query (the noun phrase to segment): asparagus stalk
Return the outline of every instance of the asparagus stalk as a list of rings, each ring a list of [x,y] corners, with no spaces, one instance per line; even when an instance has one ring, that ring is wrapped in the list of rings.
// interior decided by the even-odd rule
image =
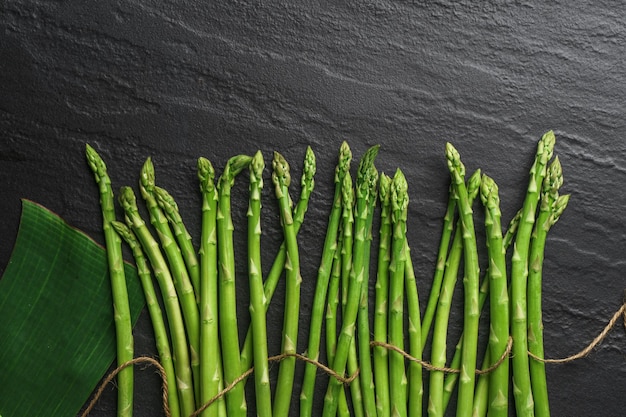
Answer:
[[[161,291],[167,317],[172,343],[172,350],[179,398],[182,416],[187,416],[194,412],[195,408],[194,389],[189,353],[183,318],[176,289],[168,265],[159,249],[159,244],[153,237],[139,214],[134,193],[130,187],[122,187],[120,192],[119,201],[126,215],[126,222],[135,234],[150,262]]]
[[[165,370],[168,386],[172,387],[176,387],[176,379],[169,341],[164,319],[152,281],[152,275],[146,258],[136,237],[127,225],[121,222],[113,221],[111,224],[120,237],[128,244],[132,251],[148,309],[152,324],[155,337],[155,342],[159,356],[159,361]],[[180,417],[180,408],[178,394],[174,388],[168,391],[168,404],[171,417]]]
[[[381,204],[381,215],[379,249],[377,271],[377,279],[375,287],[374,341],[386,343],[388,334],[387,327],[388,317],[387,313],[388,309],[389,273],[389,266],[391,258],[391,223],[390,196],[391,178],[381,172],[379,182],[379,197]],[[373,350],[374,374],[376,394],[376,404],[378,416],[383,417],[390,417],[389,379],[388,360],[388,350],[381,346],[375,346]]]
[[[333,265],[333,259],[337,249],[338,232],[341,218],[341,207],[342,185],[345,176],[349,168],[350,159],[344,159],[337,167],[335,175],[335,188],[332,206],[322,253],[322,257],[318,271],[311,313],[307,354],[310,359],[319,360],[319,355],[322,327],[324,319],[324,308],[326,304],[326,296]],[[311,416],[312,412],[316,374],[318,370],[314,364],[308,363],[305,366],[302,389],[300,397],[300,416]],[[343,146],[347,147],[345,141]]]
[[[491,358],[498,358],[506,348],[509,335],[509,302],[507,282],[506,250],[502,241],[502,234],[500,204],[497,185],[493,179],[484,174],[482,181],[481,190],[481,199],[486,209],[485,216],[485,224],[487,235],[487,243],[489,263],[488,274],[490,297],[490,316],[489,353]],[[489,395],[488,408],[490,416],[497,417],[506,417],[508,413],[508,398],[509,362],[505,361],[489,375]]]
[[[342,268],[341,272],[342,288],[342,316],[344,315],[348,297],[348,283],[352,272],[353,258],[354,234],[354,192],[352,178],[348,171],[344,177],[342,202],[343,208],[342,212],[344,233],[342,247]],[[353,412],[356,417],[363,417],[364,415],[361,387],[358,374],[349,387],[351,396]],[[353,337],[349,347],[346,365],[349,374],[352,375],[358,372],[359,368],[357,348],[356,342]],[[346,391],[342,389],[339,396],[340,406]],[[342,412],[341,408],[338,408],[338,415],[345,416]]]
[[[422,359],[422,348],[420,314],[419,299],[415,274],[409,248],[408,241],[405,241],[406,251],[405,274],[405,290],[407,303],[408,323],[409,354],[416,359]],[[408,384],[408,413],[409,417],[418,417],[422,416],[423,390],[422,365],[412,360],[407,367],[409,367]]]
[[[512,364],[515,404],[518,417],[534,416],[534,404],[531,386],[528,355],[527,324],[527,294],[528,258],[530,239],[535,221],[536,211],[540,191],[548,162],[552,156],[555,140],[554,132],[550,131],[543,135],[538,144],[535,160],[530,171],[529,185],[523,205],[523,209],[515,241],[511,263],[511,335],[513,339],[512,357]]]
[[[563,182],[562,169],[557,156],[549,166],[543,182],[539,211],[531,238],[529,258],[530,266],[527,291],[528,297],[528,342],[529,352],[542,359],[544,355],[543,342],[543,329],[541,300],[542,288],[542,274],[545,246],[548,231],[558,220],[569,200],[569,195],[560,196],[558,191]],[[545,368],[545,363],[532,359],[529,363],[530,367],[531,384],[535,408],[535,416],[549,416],[550,413]]]
[[[309,199],[314,187],[314,177],[316,169],[315,162],[315,157],[313,152],[309,146],[305,154],[304,167],[301,182],[301,191],[300,198],[293,212],[294,229],[297,234],[303,222],[308,206]],[[286,250],[285,241],[281,245],[264,283],[265,307],[266,313],[279,280],[284,268],[287,254]],[[249,326],[241,352],[241,363],[242,370],[246,370],[250,368],[253,360],[252,355],[253,350],[251,325]]]
[[[198,402],[195,406],[199,406],[200,397],[199,392],[200,383],[199,372],[200,363],[199,356],[200,322],[196,294],[185,265],[180,249],[177,244],[175,237],[171,230],[166,216],[157,201],[156,192],[154,167],[149,157],[142,167],[139,187],[149,212],[151,222],[157,233],[168,262],[182,310],[189,347],[195,393],[195,397]]]
[[[406,181],[400,170],[396,170],[391,186],[392,230],[392,253],[391,270],[389,286],[389,316],[388,321],[389,343],[400,349],[404,349],[403,311],[404,299],[404,282],[406,258],[406,222],[408,202],[407,186]],[[399,352],[391,351],[389,356],[390,407],[392,416],[407,417],[407,382],[403,357]]]
[[[255,392],[257,411],[257,417],[271,417],[272,413],[271,394],[269,378],[269,370],[267,341],[266,320],[261,262],[261,193],[263,185],[262,173],[265,167],[262,153],[258,151],[253,158],[250,164],[250,192],[248,216],[248,266],[250,286],[250,313],[254,346]]]
[[[90,145],[86,145],[86,157],[91,170],[92,170],[99,188],[102,217],[112,294],[116,335],[116,349],[118,366],[133,359],[133,342],[131,318],[122,256],[121,239],[112,227],[111,223],[115,220],[114,196],[105,163],[96,151]],[[132,416],[133,410],[133,367],[127,367],[118,374],[118,388],[117,415],[121,417]]]
[[[201,320],[200,329],[200,403],[205,404],[222,390],[223,386],[221,356],[218,328],[218,288],[217,239],[216,226],[218,195],[214,180],[215,172],[210,160],[200,157],[197,162],[198,176],[202,198],[202,227],[200,249],[199,253],[200,257],[200,316]],[[204,410],[203,417],[214,417],[219,415],[219,408],[226,408],[223,397]]]
[[[452,299],[457,280],[463,247],[461,218],[456,225],[452,243],[446,259],[443,279],[434,322],[431,353],[431,362],[434,367],[446,367],[446,349],[447,331]],[[454,378],[454,380],[448,380],[442,371],[432,371],[430,377],[428,412],[429,416],[443,416],[449,399],[448,388],[451,382],[450,390],[455,385],[459,374],[448,374],[449,378]],[[479,190],[480,180],[480,171],[475,171],[467,182],[468,199],[471,206]],[[458,369],[461,362],[462,340],[457,345],[457,353],[450,366]],[[451,200],[458,201],[456,187],[450,186]]]
[[[375,188],[378,178],[367,201],[366,238],[365,244],[362,249],[362,254],[355,252],[354,257],[359,263],[363,265],[363,284],[361,289],[361,293],[357,318],[357,330],[358,334],[356,340],[358,344],[359,377],[359,381],[361,389],[364,415],[368,417],[375,417],[377,413],[376,406],[375,392],[372,368],[371,349],[370,345],[371,339],[369,321],[369,271],[372,236],[372,226],[376,201],[378,195]]]
[[[298,247],[292,214],[292,209],[288,191],[291,180],[288,163],[280,153],[274,152],[272,180],[275,186],[275,193],[278,200],[280,215],[287,251],[287,259],[285,264],[286,276],[286,292],[283,330],[282,353],[290,355],[296,353],[300,299],[300,286],[301,282],[299,254]],[[294,379],[296,360],[292,355],[282,360],[280,364],[272,413],[276,416],[288,416],[291,402],[291,395]]]
[[[224,384],[228,385],[242,374],[237,318],[235,275],[235,264],[233,242],[233,232],[234,228],[231,215],[231,189],[234,184],[235,176],[250,164],[252,158],[245,155],[238,155],[229,159],[218,182],[218,206],[216,222],[217,230],[219,277],[218,291],[220,295],[218,314],[222,356],[223,362]],[[245,400],[243,384],[238,384],[226,394],[226,406],[229,416],[245,416],[247,408]]]
[[[458,392],[457,417],[470,416],[474,392],[478,331],[480,310],[478,305],[479,289],[479,268],[473,217],[473,213],[464,179],[465,169],[455,148],[449,142],[446,147],[446,154],[453,184],[457,191],[458,203],[462,231],[464,254],[464,317],[463,346],[461,355],[460,382]]]
[[[365,265],[357,263],[355,258],[350,276],[349,295],[344,311],[341,329],[337,344],[337,348],[332,369],[339,374],[343,374],[345,370],[349,348],[352,341],[358,312],[361,290],[363,282]],[[378,152],[379,146],[374,146],[367,151],[360,162],[359,171],[357,178],[356,193],[357,197],[355,223],[355,252],[358,245],[362,246],[366,244],[367,234],[367,211],[369,196],[375,190],[378,174],[374,164],[374,160]],[[329,382],[324,400],[323,417],[335,417],[337,409],[339,393],[342,383],[333,377]]]
[[[199,293],[200,289],[199,278],[199,264],[195,249],[193,245],[191,236],[184,224],[176,203],[171,194],[161,187],[155,186],[154,192],[157,202],[163,211],[169,222],[172,230],[177,241],[184,262],[197,299],[199,302]]]
[[[456,207],[456,200],[453,196],[453,194],[450,190],[446,211],[443,220],[442,233],[437,258],[437,262],[429,296],[422,320],[421,327],[421,331],[422,351],[425,347],[432,324],[441,290],[447,256],[450,244],[451,237],[454,226],[454,218]]]
[[[459,373],[450,373],[445,377],[444,390],[444,411],[446,409],[459,376]],[[503,246],[506,251],[511,244],[519,223],[521,211],[519,211],[512,219],[509,224],[503,239]],[[455,347],[455,352],[449,366],[454,369],[458,369],[461,361],[462,340],[462,335],[461,335]],[[483,279],[479,292],[479,307],[481,311],[487,299],[489,291],[489,279]],[[468,184],[472,184],[470,180]]]

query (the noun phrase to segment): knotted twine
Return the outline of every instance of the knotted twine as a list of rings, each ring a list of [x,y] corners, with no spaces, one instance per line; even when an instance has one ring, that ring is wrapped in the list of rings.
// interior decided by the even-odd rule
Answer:
[[[80,417],[86,417],[92,410],[106,387],[115,377],[121,371],[126,367],[141,363],[147,363],[156,367],[162,380],[162,392],[163,408],[167,417],[171,417],[168,402],[169,390],[165,370],[157,360],[146,356],[142,356],[126,362],[114,369],[103,381],[87,407]],[[564,358],[554,359],[541,358],[528,351],[528,354],[532,359],[540,362],[558,364],[571,362],[585,357],[598,345],[604,340],[609,332],[616,324],[620,317],[623,317],[623,323],[626,330],[626,302],[614,314],[603,330],[585,347],[579,352]],[[350,384],[358,375],[358,370],[348,377],[341,375],[322,363],[297,353],[293,354],[284,353],[267,358],[269,362],[278,362],[288,357],[294,357],[305,362],[313,364],[321,370],[344,384]],[[369,345],[381,347],[400,353],[407,360],[420,364],[425,370],[449,373],[459,373],[460,369],[434,366],[428,362],[414,357],[396,346],[382,342],[372,341]],[[197,417],[207,408],[226,394],[253,373],[254,367],[251,367],[188,417]],[[498,360],[486,369],[476,369],[475,374],[486,374],[492,372],[505,361],[510,354],[513,342],[511,337],[509,337],[506,348]]]

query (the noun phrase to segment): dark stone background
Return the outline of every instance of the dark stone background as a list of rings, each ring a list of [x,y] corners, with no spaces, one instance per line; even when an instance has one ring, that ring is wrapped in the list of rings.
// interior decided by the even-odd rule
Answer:
[[[357,161],[368,146],[382,144],[377,167],[390,174],[398,167],[405,171],[410,185],[409,233],[423,308],[429,290],[449,182],[443,151],[446,140],[456,144],[469,171],[480,168],[498,181],[506,222],[521,204],[537,140],[546,131],[554,128],[565,177],[564,192],[572,194],[569,208],[549,236],[545,269],[544,312],[546,352],[549,357],[565,357],[583,348],[604,326],[623,301],[624,282],[626,179],[625,107],[626,7],[605,1],[551,2],[401,2],[379,1],[269,5],[259,2],[152,1],[20,1],[4,2],[0,19],[0,200],[0,270],[7,264],[17,230],[22,196],[41,203],[101,243],[102,239],[97,191],[83,155],[85,142],[97,147],[108,164],[114,187],[136,184],[140,167],[147,156],[154,158],[158,182],[175,196],[196,243],[199,235],[199,196],[195,174],[196,157],[208,156],[220,171],[228,157],[261,149],[269,162],[272,150],[280,150],[292,164],[295,178],[299,178],[305,147],[310,144],[318,158],[317,184],[300,238],[303,255],[302,316],[299,350],[304,352],[308,315],[330,202],[336,153],[342,140],[348,140]],[[626,367],[623,329],[620,325],[588,358],[569,364],[547,366],[553,414],[559,416],[591,415],[620,416],[625,408]],[[159,381],[151,370],[137,371],[136,416],[159,416]],[[268,171],[264,199],[264,267],[268,269],[281,237]],[[246,174],[236,185],[234,207],[239,254],[245,254]],[[155,353],[148,316],[144,313],[136,330],[137,355]],[[114,416],[115,390],[109,389],[91,416]],[[269,314],[269,327],[277,335],[281,325],[281,286]],[[244,262],[239,262],[241,321],[247,322]],[[451,348],[459,332],[460,301],[457,296],[450,339]],[[279,351],[278,336],[270,339],[270,352]],[[320,411],[323,388],[317,394]]]

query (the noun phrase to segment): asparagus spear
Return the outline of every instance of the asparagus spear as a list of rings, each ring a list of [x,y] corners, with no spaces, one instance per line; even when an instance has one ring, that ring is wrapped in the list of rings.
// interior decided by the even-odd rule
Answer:
[[[498,358],[506,348],[509,335],[509,301],[507,285],[507,279],[506,250],[502,241],[502,235],[500,205],[497,185],[493,179],[484,174],[482,181],[481,190],[481,199],[486,209],[485,216],[485,224],[487,235],[487,243],[489,263],[488,276],[490,284],[490,322],[489,347],[490,358]],[[506,417],[508,413],[508,397],[509,361],[505,361],[489,375],[489,397],[488,408],[490,416],[499,417]]]
[[[370,344],[371,340],[369,324],[369,270],[372,236],[372,226],[376,202],[378,194],[375,187],[379,180],[377,179],[367,201],[366,239],[362,249],[362,254],[354,251],[354,257],[363,265],[363,285],[362,285],[357,318],[357,330],[358,334],[356,339],[358,347],[359,382],[361,389],[364,415],[368,417],[375,417],[377,412],[376,407],[375,392],[372,368],[371,351]],[[355,249],[359,249],[358,245]]]
[[[178,393],[181,407],[181,414],[185,416],[190,415],[195,409],[194,389],[187,341],[181,308],[178,297],[169,268],[160,250],[158,244],[149,231],[145,223],[139,214],[134,193],[130,187],[122,187],[120,192],[119,201],[126,215],[126,222],[135,234],[151,264],[162,294],[172,341],[172,347]]]
[[[446,409],[459,376],[459,373],[449,373],[445,378],[443,399],[444,411]],[[506,251],[511,244],[519,223],[521,211],[517,211],[519,212],[511,219],[506,232],[503,238],[503,246]],[[462,339],[462,335],[461,335],[455,347],[455,352],[451,361],[449,367],[454,369],[458,369],[461,361]],[[484,277],[479,292],[479,307],[481,311],[487,299],[489,291],[489,279],[484,279]],[[467,184],[471,184],[470,180]]]
[[[530,266],[527,291],[528,296],[528,342],[529,352],[543,359],[544,354],[543,345],[543,332],[541,298],[542,288],[542,270],[547,233],[559,218],[568,203],[569,195],[560,196],[558,191],[563,182],[561,164],[557,156],[549,166],[543,182],[539,211],[531,238],[529,258]],[[550,415],[546,376],[544,363],[536,360],[529,360],[532,392],[535,405],[535,415],[541,417]]]
[[[377,272],[377,279],[375,287],[374,341],[386,343],[388,334],[387,327],[388,317],[387,313],[388,307],[387,303],[389,286],[389,267],[391,255],[391,225],[390,194],[391,178],[381,172],[379,182],[379,197],[381,204],[381,215],[379,249]],[[376,395],[376,402],[378,417],[390,417],[388,354],[388,349],[377,345],[373,350],[374,372]]]
[[[223,384],[221,358],[218,331],[218,288],[217,241],[216,226],[218,195],[214,180],[215,172],[210,160],[200,157],[197,162],[199,183],[202,196],[202,227],[200,249],[199,253],[200,257],[200,316],[201,320],[200,329],[200,403],[205,404],[222,390]],[[203,417],[214,417],[220,414],[218,410],[226,408],[223,397],[204,410]]]
[[[175,236],[190,278],[197,299],[199,302],[199,293],[200,289],[199,278],[199,264],[195,249],[193,245],[191,236],[184,224],[176,203],[171,194],[161,187],[154,186],[154,194],[158,203],[168,220]]]
[[[293,212],[294,229],[297,234],[303,222],[308,206],[309,199],[314,187],[314,177],[316,169],[315,162],[315,156],[310,147],[308,147],[305,156],[303,172],[301,180],[301,191],[300,198]],[[268,308],[285,265],[286,255],[286,250],[285,241],[281,245],[264,283],[264,302],[266,312]],[[252,354],[253,348],[251,326],[249,326],[241,352],[241,364],[242,370],[249,369],[253,361]]]
[[[120,365],[133,359],[133,342],[131,318],[123,262],[120,238],[111,225],[115,218],[114,197],[105,163],[91,145],[86,145],[86,157],[99,189],[103,226],[112,292],[116,338],[117,363]],[[127,367],[118,374],[118,388],[117,416],[132,416],[133,410],[133,367]]]
[[[254,346],[255,392],[257,411],[257,417],[271,417],[272,413],[271,394],[269,378],[268,349],[267,345],[266,314],[265,310],[261,261],[261,193],[263,185],[262,173],[265,167],[262,153],[258,151],[253,158],[250,164],[250,192],[248,216],[248,266],[250,286],[250,313]]]
[[[342,204],[343,231],[341,279],[342,283],[342,318],[344,316],[348,297],[348,283],[352,272],[353,258],[354,234],[354,189],[351,175],[348,171],[344,178]],[[353,411],[355,417],[363,417],[364,413],[361,387],[358,374],[349,387]],[[357,346],[353,337],[349,347],[346,365],[347,370],[350,375],[357,373],[359,369]],[[343,417],[341,406],[346,392],[343,388],[340,392],[338,414]]]
[[[159,361],[165,370],[168,386],[172,387],[176,387],[176,379],[169,341],[164,319],[152,281],[152,274],[140,244],[133,233],[127,225],[121,222],[113,221],[111,224],[120,237],[128,244],[132,251],[148,309],[152,324],[155,337],[155,342],[159,356]],[[168,391],[168,404],[171,416],[176,417],[180,416],[180,408],[178,394],[174,388]]]
[[[142,167],[139,187],[149,212],[151,222],[157,233],[168,262],[182,310],[189,347],[195,393],[195,398],[198,402],[195,406],[199,406],[200,397],[199,392],[200,383],[199,372],[200,326],[199,313],[196,296],[196,292],[191,281],[180,250],[163,211],[158,204],[155,194],[155,178],[154,167],[149,157]]]
[[[406,258],[406,220],[408,203],[407,186],[406,181],[400,170],[396,170],[391,186],[392,228],[392,260],[390,265],[391,271],[389,283],[389,316],[388,321],[389,343],[400,349],[404,348],[403,314],[404,296],[404,282]],[[393,351],[389,353],[390,408],[393,416],[407,417],[407,382],[404,364],[404,357],[397,352]]]
[[[440,295],[438,301],[433,332],[431,354],[431,362],[433,366],[442,367],[446,366],[446,347],[447,331],[452,298],[458,275],[463,247],[461,218],[456,223],[456,228],[445,266]],[[443,416],[449,397],[447,387],[449,382],[442,371],[432,371],[430,377],[428,412],[430,416]],[[478,192],[480,183],[480,171],[475,171],[467,182],[468,197],[470,206]],[[462,341],[457,344],[457,353],[450,366],[457,369],[461,362]],[[458,200],[456,187],[450,186],[450,198],[456,201]],[[455,385],[459,374],[448,374],[454,379],[451,385]]]
[[[291,201],[289,197],[288,190],[291,180],[288,163],[280,153],[274,152],[272,180],[275,186],[275,192],[279,203],[280,215],[287,251],[287,259],[285,264],[286,276],[286,293],[284,315],[282,350],[283,354],[296,354],[300,298],[300,286],[301,282],[299,254],[292,213]],[[280,364],[272,413],[276,416],[288,416],[291,402],[291,394],[294,380],[296,357],[290,356],[282,360]]]
[[[437,262],[429,296],[422,320],[421,327],[421,331],[422,351],[426,345],[427,340],[435,313],[441,289],[444,273],[446,260],[450,244],[451,235],[454,227],[454,218],[456,207],[456,200],[453,196],[452,190],[450,191],[446,211],[443,220],[443,226],[437,258]]]
[[[335,188],[332,206],[322,253],[322,257],[318,271],[311,313],[307,354],[309,358],[315,360],[319,360],[319,351],[326,298],[334,255],[337,249],[337,238],[341,215],[341,208],[342,182],[349,168],[349,158],[340,161],[335,174]],[[316,374],[318,370],[314,364],[308,363],[305,366],[302,389],[300,397],[300,416],[311,416],[312,411]],[[347,145],[344,141],[343,152],[348,154]]]
[[[251,157],[244,155],[238,155],[229,159],[218,183],[218,207],[216,223],[218,240],[219,278],[218,291],[220,295],[218,315],[223,364],[224,382],[226,386],[242,375],[237,319],[235,275],[235,264],[233,242],[233,226],[230,207],[231,190],[236,176],[251,163]],[[238,384],[226,394],[226,405],[229,416],[245,416],[247,408],[245,400],[243,384]]]
[[[550,131],[543,135],[538,144],[535,160],[530,171],[529,184],[523,206],[523,210],[515,241],[511,263],[511,335],[513,339],[512,364],[515,404],[518,417],[534,416],[534,403],[531,388],[528,354],[527,325],[527,288],[529,243],[535,220],[537,205],[542,184],[548,162],[552,156],[555,142],[554,132]]]
[[[471,416],[471,406],[473,399],[474,391],[479,318],[480,313],[478,304],[479,290],[479,268],[473,217],[473,213],[464,179],[465,169],[456,150],[449,142],[446,147],[446,154],[453,184],[457,191],[459,212],[461,221],[464,253],[464,324],[460,382],[458,392],[457,417]]]
[[[415,274],[412,260],[410,254],[410,247],[405,239],[406,262],[405,260],[405,290],[407,303],[408,323],[409,354],[416,359],[422,359],[422,348],[420,314],[419,299]],[[418,417],[422,416],[423,390],[422,365],[412,360],[407,367],[409,367],[408,382],[408,411],[409,417]]]
[[[355,258],[350,276],[349,296],[345,307],[343,319],[332,369],[339,374],[343,374],[345,370],[350,343],[352,342],[357,317],[365,265]],[[379,146],[374,146],[367,151],[360,162],[359,171],[357,178],[356,193],[357,197],[355,223],[355,252],[358,245],[362,246],[366,244],[367,234],[367,211],[369,196],[375,190],[378,174],[373,162],[378,152]],[[324,400],[323,417],[334,417],[336,413],[339,393],[342,383],[333,377],[329,382]]]

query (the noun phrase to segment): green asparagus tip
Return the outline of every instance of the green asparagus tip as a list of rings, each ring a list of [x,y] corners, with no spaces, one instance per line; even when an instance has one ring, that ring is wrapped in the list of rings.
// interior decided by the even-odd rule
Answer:
[[[480,190],[481,190],[480,194],[482,202],[486,207],[491,209],[499,206],[499,200],[498,187],[496,183],[492,178],[485,174],[482,177]]]
[[[387,175],[385,173],[381,173],[379,177],[379,194],[380,200],[381,202],[385,202],[389,198],[391,183],[392,179]]]
[[[125,224],[119,221],[112,221],[111,224],[114,229],[120,236],[123,240],[127,242],[134,241],[134,237],[132,233],[130,228]]]
[[[174,199],[169,192],[162,188],[155,185],[154,190],[153,190],[156,198],[159,205],[165,212],[169,217],[173,214],[178,213],[178,208],[177,204]]]
[[[562,167],[557,155],[549,166],[548,169],[547,179],[548,178],[547,184],[543,185],[549,189],[545,191],[556,192],[562,186],[563,182]]]
[[[550,217],[550,225],[554,225],[559,219],[563,213],[568,204],[570,197],[569,193],[566,195],[562,195],[558,197],[554,204],[552,213]]]
[[[554,132],[550,130],[543,135],[539,142],[537,152],[538,158],[544,166],[545,166],[552,157],[556,139]]]
[[[310,192],[313,188],[314,182],[314,176],[316,172],[316,158],[314,153],[310,146],[308,146],[305,155],[303,173],[301,183],[302,188],[308,188]]]
[[[400,169],[397,169],[392,180],[391,189],[391,200],[392,206],[394,211],[398,211],[405,212],[408,206],[408,184],[405,177],[403,173]]]
[[[272,166],[273,170],[272,177],[273,181],[277,187],[283,185],[289,187],[291,178],[290,175],[290,168],[288,163],[284,157],[278,152],[274,150],[274,157],[272,162]]]
[[[340,147],[339,158],[335,173],[335,183],[341,183],[342,179],[346,173],[349,169],[352,158],[352,154],[348,144],[345,140]]]
[[[260,150],[256,152],[249,165],[250,171],[250,183],[262,183],[262,178],[264,167],[265,169],[265,164],[263,156]]]
[[[118,198],[120,204],[125,212],[133,211],[137,211],[136,198],[134,192],[131,187],[127,186],[120,187],[120,194]]]
[[[245,155],[237,155],[229,159],[219,180],[218,188],[220,188],[227,184],[230,188],[234,184],[234,180],[236,175],[237,175],[245,168],[251,163],[252,157]]]
[[[209,192],[213,191],[214,187],[214,181],[215,171],[213,166],[210,161],[206,158],[200,157],[197,162],[197,170],[200,186],[201,192]]]
[[[477,196],[480,190],[481,182],[481,170],[477,169],[470,177],[468,181],[467,189],[468,197],[472,200]]]
[[[155,172],[153,162],[149,156],[142,167],[140,174],[140,186],[142,193],[151,193],[154,191],[155,183]]]
[[[456,149],[449,141],[446,145],[446,155],[448,167],[456,182],[460,182],[464,181],[465,171],[465,167],[461,161],[459,152]]]
[[[378,180],[378,172],[374,165],[374,161],[379,151],[380,145],[376,145],[369,148],[363,156],[360,162],[356,182],[356,188],[357,198],[364,198],[368,201],[375,196],[372,195],[375,191]]]
[[[96,176],[96,181],[98,181],[101,177],[106,175],[106,166],[104,162],[95,149],[88,144],[86,144],[86,155],[89,166]]]

